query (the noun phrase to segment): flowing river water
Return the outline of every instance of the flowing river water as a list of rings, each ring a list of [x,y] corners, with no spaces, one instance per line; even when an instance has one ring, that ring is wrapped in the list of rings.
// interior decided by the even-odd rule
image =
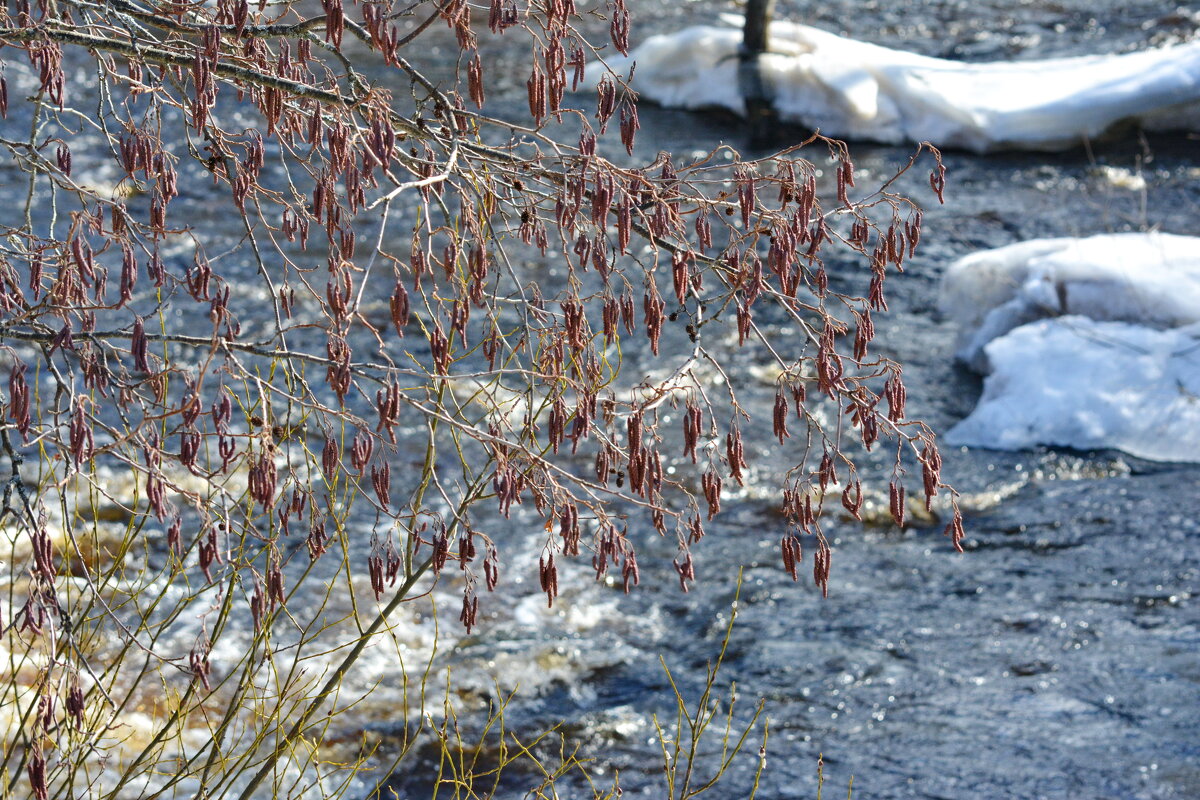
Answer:
[[[530,517],[480,520],[505,549],[504,584],[483,602],[480,630],[463,637],[450,590],[437,634],[427,610],[400,615],[395,637],[419,665],[438,638],[437,673],[449,669],[464,732],[483,727],[489,700],[516,689],[505,724],[524,735],[557,725],[602,782],[619,770],[625,797],[664,798],[661,744],[653,720],[673,718],[676,702],[659,657],[665,658],[678,689],[693,703],[723,642],[739,569],[745,578],[718,690],[736,680],[740,721],[761,697],[771,728],[759,798],[815,798],[817,756],[823,753],[827,792],[839,797],[853,776],[855,796],[886,798],[1200,798],[1200,466],[1146,463],[1115,452],[949,450],[943,475],[964,494],[968,534],[961,556],[941,534],[943,521],[917,522],[907,529],[832,522],[833,575],[828,599],[806,581],[793,584],[779,565],[777,542],[784,525],[772,487],[788,461],[766,424],[773,392],[749,348],[730,362],[729,374],[758,423],[745,433],[752,464],[748,491],[725,502],[725,510],[695,550],[697,583],[682,594],[670,565],[675,544],[645,535],[639,543],[643,584],[631,594],[592,579],[588,564],[565,565],[560,599],[550,611],[534,577],[542,536]],[[920,176],[900,186],[927,209],[921,250],[889,284],[891,312],[877,317],[876,347],[905,365],[910,413],[942,433],[969,412],[980,393],[980,379],[952,362],[955,329],[936,312],[938,280],[949,262],[972,251],[1037,237],[1152,229],[1193,234],[1200,219],[1200,139],[1190,135],[1131,136],[1060,154],[947,154],[946,205],[939,207]],[[937,2],[886,3],[837,0],[821,4],[781,2],[777,13],[865,40],[944,57],[978,61],[1121,52],[1195,37],[1200,11],[1146,0]],[[421,721],[403,717],[396,666],[382,653],[347,681],[346,692],[373,690],[334,734],[377,745],[377,764]],[[643,107],[636,160],[650,162],[661,149],[683,158],[727,141],[752,156],[736,119]],[[633,40],[716,19],[727,3],[633,2]],[[437,750],[418,746],[380,796],[429,797]],[[906,163],[913,148],[852,144],[861,187],[884,179]],[[516,68],[489,84],[489,113],[517,115],[524,103],[524,73]],[[711,796],[746,797],[760,762],[754,740]],[[847,259],[828,264],[832,282],[861,292],[866,265]],[[504,776],[497,797],[521,798],[537,776],[517,766]],[[654,371],[655,360],[635,347],[624,354],[629,374]],[[232,226],[194,197],[196,225]],[[699,759],[702,772],[720,757],[720,739],[706,740]],[[520,55],[495,40],[484,44],[497,66]],[[578,777],[565,779],[558,796],[579,796]],[[802,132],[782,130],[775,147],[791,145]],[[549,260],[535,266],[553,283],[557,267]]]
[[[947,453],[945,473],[969,499],[967,553],[955,555],[937,523],[908,529],[835,525],[833,584],[828,598],[782,573],[772,531],[784,525],[770,494],[733,500],[696,552],[698,583],[681,594],[668,564],[674,549],[664,545],[633,594],[593,583],[583,566],[562,583],[571,587],[548,613],[530,568],[511,608],[495,612],[478,635],[460,643],[451,657],[458,685],[490,694],[494,683],[522,688],[507,723],[528,730],[560,724],[603,771],[619,770],[626,797],[665,797],[662,754],[652,717],[672,718],[675,700],[658,657],[663,654],[682,693],[694,703],[723,640],[739,566],[745,568],[741,602],[719,685],[735,680],[742,710],[764,697],[772,729],[759,797],[815,797],[817,754],[824,755],[826,792],[839,797],[853,776],[855,796],[880,798],[1189,798],[1200,794],[1200,467],[1142,462],[1115,452],[997,452],[963,449]],[[1184,134],[1146,138],[1133,135],[1060,154],[946,154],[950,187],[943,207],[916,181],[907,187],[926,208],[927,234],[906,275],[892,283],[891,312],[878,323],[877,345],[905,365],[911,413],[943,432],[969,412],[980,394],[980,379],[951,361],[955,331],[936,311],[938,280],[949,262],[972,251],[1033,238],[1150,229],[1193,234],[1200,219],[1200,139]],[[866,41],[977,62],[1122,52],[1193,38],[1200,27],[1200,10],[1151,2],[781,2],[777,13]],[[664,149],[681,156],[726,142],[741,147],[745,136],[735,119],[642,106],[638,159]],[[716,19],[723,3],[636,3],[633,40]],[[909,158],[911,147],[851,146],[864,186],[893,173]],[[714,795],[746,796],[758,764],[755,742]],[[767,476],[785,460],[768,428],[753,432],[756,471]],[[520,110],[524,77],[515,69],[493,105]],[[422,797],[429,787],[419,768],[390,784],[403,796]],[[848,285],[861,283],[864,266],[848,262],[829,271]],[[733,382],[753,386],[757,374],[751,359],[734,366]],[[718,738],[701,750],[710,768],[720,754]],[[758,393],[758,420],[767,418],[768,391]],[[522,797],[524,784],[516,777],[504,797]],[[783,131],[775,146],[795,142]]]

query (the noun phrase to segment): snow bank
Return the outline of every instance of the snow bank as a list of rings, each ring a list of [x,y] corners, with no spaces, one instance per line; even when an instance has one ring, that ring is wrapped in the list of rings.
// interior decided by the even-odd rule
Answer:
[[[782,117],[818,129],[827,136],[894,143],[928,140],[939,146],[982,151],[1001,148],[1064,149],[1101,135],[1121,120],[1134,120],[1151,129],[1200,128],[1200,41],[1143,52],[1036,61],[969,64],[922,56],[849,39],[810,27],[776,20],[771,26],[770,53],[763,57],[764,76]],[[625,57],[615,56],[606,62],[623,75],[637,62],[633,85],[641,96],[667,106],[686,108],[721,107],[744,113],[737,80],[737,50],[742,37],[741,29],[703,26],[651,37]],[[605,70],[595,63],[588,66],[588,87],[594,86]]]
[[[957,356],[978,371],[988,371],[983,357],[985,344],[1018,326],[1046,317],[1074,314],[1098,320],[1131,322],[1155,328],[1171,328],[1200,322],[1200,238],[1160,233],[1133,233],[1095,236],[1083,239],[1063,238],[1034,240],[972,254],[951,265],[943,279],[940,302],[942,311],[961,326]]]
[[[1039,444],[1091,449],[1112,448],[1151,460],[1200,462],[1200,238],[1151,233],[1036,240],[973,254],[951,265],[942,282],[942,310],[962,326],[958,357],[988,376],[977,408],[946,435],[950,443],[1016,450]]]
[[[1200,324],[1162,331],[1121,322],[1097,321],[1075,315],[1026,324],[989,343],[985,349],[993,371],[985,381],[983,395],[974,411],[946,434],[947,442],[1001,449],[1021,449],[1040,444],[1087,449],[1113,448],[1149,460],[1200,462]]]

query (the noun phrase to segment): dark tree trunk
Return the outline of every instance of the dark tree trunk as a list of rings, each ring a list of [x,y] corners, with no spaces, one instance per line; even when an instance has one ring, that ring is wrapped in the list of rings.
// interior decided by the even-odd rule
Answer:
[[[748,0],[745,19],[743,41],[739,54],[739,86],[745,105],[751,145],[757,146],[769,143],[777,122],[777,116],[770,90],[763,79],[760,64],[760,56],[767,51],[769,26],[776,0]]]

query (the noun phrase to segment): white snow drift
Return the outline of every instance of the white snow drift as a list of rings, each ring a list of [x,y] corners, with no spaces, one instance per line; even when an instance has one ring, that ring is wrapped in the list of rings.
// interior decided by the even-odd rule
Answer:
[[[973,254],[952,265],[943,280],[942,309],[963,327],[959,357],[988,376],[977,408],[947,434],[948,442],[1014,450],[1040,444],[1085,448],[1116,448],[1145,459],[1200,462],[1200,238],[1149,233],[1095,236],[1090,238],[1037,240]]]
[[[1021,62],[965,63],[928,57],[845,38],[807,26],[778,21],[771,23],[769,50],[761,63],[781,117],[818,129],[827,136],[891,143],[929,141],[937,145],[981,151],[1002,148],[1062,149],[1101,135],[1121,121],[1135,121],[1151,129],[1200,128],[1200,41],[1142,52]],[[633,86],[643,97],[667,106],[687,108],[720,107],[744,113],[737,77],[741,29],[701,26],[649,38],[626,57],[608,58],[608,65],[625,75],[636,61]],[[586,71],[592,87],[605,71],[594,63]]]
[[[1200,461],[1200,324],[1163,331],[1125,323],[1095,321],[1083,317],[1067,316],[1024,325],[993,341],[986,349],[993,370],[985,382],[984,393],[974,411],[947,434],[947,442],[1003,449],[1022,449],[1041,444],[1088,449],[1115,448],[1140,458],[1169,461]]]
[[[961,326],[957,357],[979,371],[986,371],[982,351],[988,342],[1023,324],[1050,316],[1077,315],[1100,321],[1124,321],[1157,328],[1173,328],[1200,321],[1200,238],[1159,233],[1130,233],[1077,238],[1040,239],[975,253],[952,264],[942,280],[941,310]]]

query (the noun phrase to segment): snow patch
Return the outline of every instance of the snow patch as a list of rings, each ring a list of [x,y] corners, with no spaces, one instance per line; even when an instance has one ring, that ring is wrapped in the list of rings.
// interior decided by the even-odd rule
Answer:
[[[962,327],[957,356],[978,371],[988,373],[978,407],[947,434],[948,442],[1001,449],[1021,449],[1041,444],[1088,449],[1113,448],[1150,460],[1200,462],[1200,238],[1156,233],[1138,233],[1029,241],[973,254],[951,265],[942,282],[941,309]]]
[[[1200,126],[1200,41],[1141,52],[1021,62],[965,63],[923,56],[850,39],[807,26],[777,20],[771,24],[769,51],[761,60],[765,80],[781,117],[817,129],[827,136],[892,143],[929,141],[939,146],[981,151],[1005,148],[1065,149],[1099,136],[1120,122],[1135,121],[1150,129],[1193,129]],[[627,56],[607,58],[608,65],[623,76],[637,62],[632,86],[643,97],[666,106],[685,108],[721,107],[744,114],[737,77],[740,28],[700,26],[649,38]],[[605,70],[598,62],[588,65],[584,88],[593,88]]]
[[[1024,324],[1048,317],[1071,314],[1098,320],[1131,322],[1154,328],[1172,328],[1200,322],[1200,238],[1160,233],[1130,233],[1095,236],[1083,239],[1065,238],[1033,240],[971,254],[950,265],[942,281],[940,304],[943,312],[960,325],[961,331],[956,356],[977,371],[987,372],[983,349],[992,340]]]
[[[986,378],[982,397],[974,411],[946,434],[947,442],[1008,450],[1023,449],[1038,445],[1067,446],[1080,449],[1114,448],[1147,460],[1200,462],[1200,324],[1162,331],[1122,322],[1098,321],[1076,316],[1067,316],[1026,324],[989,343],[985,349],[993,372]]]

